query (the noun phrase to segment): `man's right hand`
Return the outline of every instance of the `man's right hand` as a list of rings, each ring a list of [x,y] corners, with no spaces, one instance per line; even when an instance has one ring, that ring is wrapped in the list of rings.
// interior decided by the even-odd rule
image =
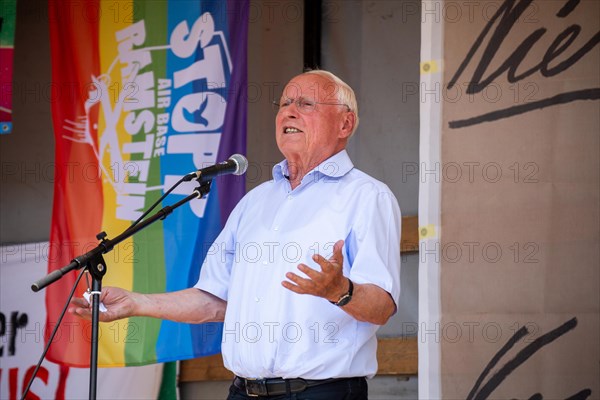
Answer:
[[[140,294],[128,291],[124,289],[116,287],[104,287],[100,296],[100,300],[106,307],[107,311],[99,313],[100,321],[105,322],[109,322],[120,319],[130,317],[135,315],[136,302]],[[71,302],[72,306],[68,309],[70,313],[81,317],[85,319],[91,320],[92,316],[92,305],[84,298],[73,298]]]
[[[136,316],[143,316],[180,322],[191,323],[218,322],[223,321],[227,304],[225,301],[207,292],[194,288],[186,289],[174,292],[165,293],[147,294],[138,293],[115,287],[104,287],[100,296],[100,300],[108,310],[99,314],[100,322],[109,322],[120,319]],[[68,310],[73,314],[91,320],[91,305],[83,298],[74,298],[71,302],[72,306]]]

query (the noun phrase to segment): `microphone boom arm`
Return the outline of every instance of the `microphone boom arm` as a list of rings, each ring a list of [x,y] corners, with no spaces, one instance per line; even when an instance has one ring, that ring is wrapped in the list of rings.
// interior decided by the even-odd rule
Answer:
[[[203,183],[188,196],[171,206],[166,206],[147,219],[128,229],[118,236],[111,240],[106,238],[106,234],[102,232],[97,235],[97,238],[102,241],[93,249],[86,253],[74,258],[68,265],[52,272],[32,284],[31,287],[32,291],[37,292],[56,281],[70,271],[86,267],[90,262],[98,257],[111,251],[115,246],[158,220],[163,220],[177,208],[186,203],[194,199],[203,197],[209,193],[211,181]]]

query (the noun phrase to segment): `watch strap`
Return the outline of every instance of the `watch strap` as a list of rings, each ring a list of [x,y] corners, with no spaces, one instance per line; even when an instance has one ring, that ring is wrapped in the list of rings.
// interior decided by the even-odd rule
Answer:
[[[343,295],[339,298],[337,302],[330,301],[330,303],[335,305],[339,307],[341,307],[347,304],[352,298],[354,286],[352,281],[348,278],[349,286],[348,292]]]

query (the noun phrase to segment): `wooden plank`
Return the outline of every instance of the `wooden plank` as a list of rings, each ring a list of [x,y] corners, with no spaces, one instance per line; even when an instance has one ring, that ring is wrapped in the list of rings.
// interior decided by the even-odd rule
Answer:
[[[221,354],[217,354],[215,355],[182,361],[180,367],[179,381],[182,382],[206,381],[229,380],[233,380],[233,374],[223,366],[223,363]]]
[[[378,375],[417,375],[418,369],[418,360],[417,341],[416,337],[396,337],[392,338],[380,338],[378,341],[378,349],[377,354],[379,366]],[[182,382],[231,380],[234,375],[223,366],[221,355],[217,355],[182,361],[179,380]]]
[[[401,246],[401,253],[418,252],[419,248],[418,216],[407,216],[402,218]]]
[[[392,338],[380,338],[378,341],[377,357],[379,366],[377,375],[418,375],[418,348],[417,337],[394,337]]]

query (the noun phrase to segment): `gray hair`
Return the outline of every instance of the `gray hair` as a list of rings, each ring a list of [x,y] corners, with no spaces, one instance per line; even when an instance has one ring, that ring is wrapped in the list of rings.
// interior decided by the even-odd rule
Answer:
[[[352,136],[356,130],[358,126],[359,122],[358,109],[358,105],[355,94],[352,88],[346,83],[334,74],[328,71],[324,70],[309,70],[304,73],[307,74],[312,74],[320,76],[325,78],[333,82],[338,88],[337,95],[337,99],[339,102],[348,106],[349,110],[355,114],[355,124],[352,131],[350,136]]]

